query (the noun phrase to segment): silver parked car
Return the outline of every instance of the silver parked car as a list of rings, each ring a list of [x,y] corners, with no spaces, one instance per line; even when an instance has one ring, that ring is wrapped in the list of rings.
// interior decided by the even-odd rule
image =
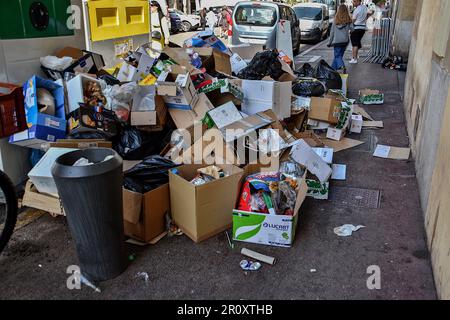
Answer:
[[[291,24],[292,45],[294,53],[298,53],[300,48],[300,24],[293,9],[289,6],[281,3],[260,1],[253,1],[251,2],[239,2],[234,9],[233,14],[233,28],[232,45],[240,45],[245,43],[252,44],[259,44],[264,45],[270,40],[274,33],[279,20],[288,20]]]

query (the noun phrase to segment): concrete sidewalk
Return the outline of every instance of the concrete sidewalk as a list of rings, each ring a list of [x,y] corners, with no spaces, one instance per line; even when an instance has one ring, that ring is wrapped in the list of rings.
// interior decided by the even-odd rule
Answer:
[[[429,256],[426,244],[413,161],[399,161],[374,158],[372,154],[377,143],[407,148],[409,142],[406,131],[402,103],[403,87],[400,73],[382,69],[380,65],[361,64],[349,67],[350,79],[350,97],[356,97],[358,90],[364,88],[381,89],[386,95],[386,104],[364,107],[375,120],[383,120],[385,128],[381,130],[366,130],[360,135],[349,136],[366,142],[359,147],[335,154],[335,163],[347,164],[347,180],[342,182],[333,181],[331,187],[332,201],[307,200],[302,207],[294,247],[287,249],[237,243],[234,250],[230,250],[225,233],[197,245],[184,236],[164,239],[154,246],[145,247],[127,246],[128,252],[137,256],[125,273],[116,279],[102,284],[102,293],[98,294],[86,287],[72,291],[66,289],[67,267],[77,263],[74,246],[64,218],[53,219],[47,215],[16,232],[8,248],[0,258],[0,299],[385,299],[436,299],[436,295]],[[243,246],[276,257],[279,261],[272,267],[264,265],[260,271],[246,274],[238,267],[242,257],[239,252]],[[378,266],[381,271],[381,290],[368,290],[366,283],[368,278],[367,269],[371,266]],[[343,223],[367,226],[348,238],[338,238],[332,231]],[[308,54],[323,57],[331,63],[332,50],[323,45]],[[380,201],[363,203],[372,191],[380,191]],[[147,285],[142,278],[136,278],[137,272],[148,272],[150,277]],[[359,195],[346,188],[360,188]]]

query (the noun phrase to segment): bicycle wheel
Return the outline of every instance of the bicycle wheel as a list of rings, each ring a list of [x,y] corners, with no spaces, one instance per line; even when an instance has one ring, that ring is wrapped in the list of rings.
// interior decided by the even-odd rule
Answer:
[[[13,184],[6,174],[0,171],[0,253],[2,252],[10,238],[14,230],[15,225],[17,220],[17,216],[18,208],[17,198]]]

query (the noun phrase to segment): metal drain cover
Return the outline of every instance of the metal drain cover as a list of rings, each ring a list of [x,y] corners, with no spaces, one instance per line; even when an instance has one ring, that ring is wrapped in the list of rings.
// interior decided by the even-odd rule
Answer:
[[[340,187],[334,187],[331,189],[330,200],[334,202],[338,205],[347,206],[351,206],[355,207],[364,208],[378,209],[380,206],[380,200],[381,190],[373,190],[356,188]]]

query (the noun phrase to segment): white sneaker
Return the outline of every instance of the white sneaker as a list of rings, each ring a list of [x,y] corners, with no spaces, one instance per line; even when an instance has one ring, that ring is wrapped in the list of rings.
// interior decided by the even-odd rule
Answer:
[[[357,64],[358,62],[358,60],[353,58],[348,62],[351,64]]]

